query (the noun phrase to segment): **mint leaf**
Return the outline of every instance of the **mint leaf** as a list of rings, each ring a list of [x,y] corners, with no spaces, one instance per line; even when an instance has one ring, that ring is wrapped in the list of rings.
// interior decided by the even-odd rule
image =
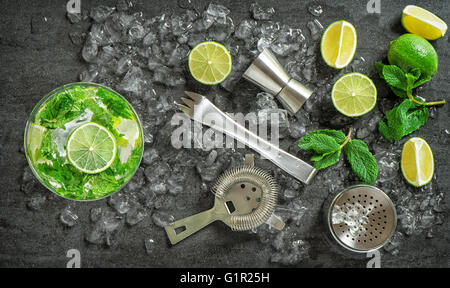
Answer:
[[[311,161],[314,161],[314,168],[318,170],[324,169],[337,163],[341,154],[341,150],[340,149],[335,151],[326,153],[322,155],[316,155],[312,157],[311,156]]]
[[[378,176],[378,168],[376,160],[374,156],[370,152],[366,143],[361,140],[353,139],[348,142],[345,147],[345,151],[347,159],[349,162],[354,173],[363,181],[369,184],[373,184]]]
[[[74,99],[70,93],[66,92],[61,92],[56,95],[45,104],[43,109],[38,115],[41,125],[47,128],[64,128],[64,124],[74,119],[82,113],[82,109]]]
[[[375,62],[374,65],[375,63],[375,68],[376,68],[380,78],[384,79],[383,73],[382,70],[383,72],[383,67],[386,65],[380,62]]]
[[[389,85],[389,86],[394,93],[395,94],[400,97],[403,98],[408,98],[407,92],[406,91]]]
[[[342,144],[344,143],[346,139],[346,135],[342,132],[338,130],[323,129],[319,129],[311,132],[307,135],[322,134],[324,134],[329,136],[333,138],[338,144]]]
[[[102,102],[107,108],[113,116],[121,117],[127,119],[131,119],[132,115],[130,110],[126,102],[121,100],[115,95],[108,91],[103,89],[99,89],[96,95],[100,98]]]
[[[431,80],[432,77],[430,76],[426,76],[422,78],[421,78],[416,81],[412,87],[413,88],[415,88]]]
[[[330,136],[323,134],[313,133],[309,133],[302,138],[298,144],[301,149],[318,154],[322,154],[335,151],[340,150],[340,146],[335,139]]]
[[[429,115],[427,108],[424,106],[416,104],[408,99],[406,99],[401,103],[388,112],[381,120],[379,124],[378,130],[385,138],[395,140],[399,140],[405,136],[417,130],[427,122]]]
[[[389,85],[402,90],[406,90],[407,88],[407,79],[402,69],[395,65],[384,65],[383,68],[382,72],[384,80],[389,84]]]

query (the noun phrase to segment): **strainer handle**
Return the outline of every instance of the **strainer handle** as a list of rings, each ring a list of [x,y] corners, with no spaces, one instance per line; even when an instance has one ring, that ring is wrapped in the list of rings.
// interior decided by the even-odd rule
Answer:
[[[211,209],[171,223],[165,227],[166,232],[171,243],[173,245],[181,241],[200,230],[209,224],[217,220],[218,220],[214,212],[214,208]]]

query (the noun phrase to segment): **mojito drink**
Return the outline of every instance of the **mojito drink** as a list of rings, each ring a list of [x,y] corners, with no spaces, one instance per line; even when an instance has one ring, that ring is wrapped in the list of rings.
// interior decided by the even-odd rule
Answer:
[[[25,148],[28,161],[36,177],[50,190],[64,197],[77,200],[92,200],[102,198],[118,190],[128,182],[137,169],[141,160],[143,149],[143,140],[141,124],[135,112],[128,102],[118,93],[106,87],[91,83],[75,83],[66,85],[51,92],[35,107],[28,121],[25,134]]]

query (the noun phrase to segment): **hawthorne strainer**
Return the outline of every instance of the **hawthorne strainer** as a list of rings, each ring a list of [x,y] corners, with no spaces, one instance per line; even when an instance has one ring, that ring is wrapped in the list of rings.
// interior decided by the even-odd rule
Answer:
[[[360,252],[364,253],[378,249],[387,243],[395,231],[397,219],[397,215],[394,205],[388,196],[384,192],[377,188],[369,185],[361,184],[347,188],[335,197],[330,206],[328,213],[328,225],[333,238],[343,247],[354,252]]]
[[[224,172],[216,181],[212,189],[215,196],[214,207],[208,210],[171,223],[164,228],[172,245],[179,242],[213,222],[219,220],[223,222],[235,231],[250,230],[266,223],[280,231],[284,226],[284,222],[278,217],[273,214],[276,203],[278,191],[278,186],[273,177],[267,172],[257,167],[254,167],[254,160],[253,155],[246,155],[244,165],[232,168]]]

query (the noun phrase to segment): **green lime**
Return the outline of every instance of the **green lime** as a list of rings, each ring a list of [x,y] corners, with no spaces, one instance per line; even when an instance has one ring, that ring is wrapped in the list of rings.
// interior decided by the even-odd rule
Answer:
[[[412,34],[403,34],[395,40],[391,41],[388,53],[388,60],[391,65],[396,65],[402,69],[406,73],[407,73],[416,68],[420,69],[423,76],[433,76],[436,74],[438,67],[438,56],[433,46],[425,39],[420,36]]]
[[[191,75],[202,84],[213,85],[220,83],[226,79],[232,70],[232,61],[230,53],[223,45],[213,41],[207,41],[199,44],[193,48],[189,54],[188,63]]]
[[[83,172],[91,174],[98,173],[104,171],[113,163],[117,150],[116,142],[114,136],[104,127],[96,123],[91,122],[82,125],[75,129],[71,134],[67,142],[67,153],[69,161],[78,169]]]
[[[349,73],[338,79],[334,85],[332,91],[332,101],[336,109],[343,114],[350,117],[355,117],[364,115],[373,109],[377,100],[377,91],[374,84],[370,78],[360,73]]]

